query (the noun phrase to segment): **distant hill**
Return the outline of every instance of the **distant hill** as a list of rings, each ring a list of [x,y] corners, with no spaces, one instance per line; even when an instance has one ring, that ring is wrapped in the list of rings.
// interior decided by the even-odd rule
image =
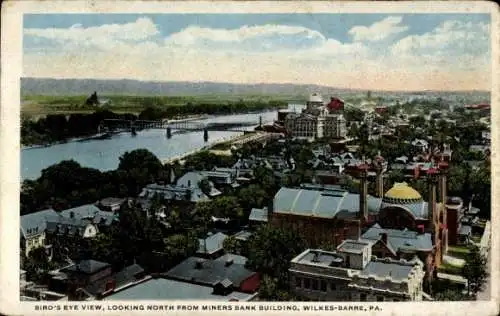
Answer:
[[[278,84],[240,84],[209,82],[161,82],[130,80],[65,79],[35,78],[21,78],[21,95],[87,95],[93,91],[98,91],[100,95],[174,95],[178,96],[189,95],[227,94],[242,95],[262,94],[269,95],[305,96],[313,92],[317,92],[325,96],[332,95],[339,95],[365,93],[367,91],[359,90],[343,89],[318,85]],[[416,93],[419,95],[444,95],[459,94],[462,92],[445,92],[424,91]],[[416,92],[380,92],[403,95],[411,94]],[[484,94],[488,95],[488,92],[478,91],[463,92],[463,93]]]
[[[24,95],[86,95],[91,91],[99,91],[99,94],[103,94],[160,95],[189,95],[228,94],[247,95],[251,94],[282,95],[306,95],[313,92],[319,92],[326,95],[350,91],[315,85],[271,84],[239,84],[208,82],[159,82],[128,80],[107,80],[85,79],[63,79],[29,78],[21,78],[21,93]]]

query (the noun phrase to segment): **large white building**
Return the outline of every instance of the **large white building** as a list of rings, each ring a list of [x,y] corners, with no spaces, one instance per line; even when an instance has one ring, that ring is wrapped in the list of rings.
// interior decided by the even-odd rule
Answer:
[[[346,240],[338,246],[337,251],[328,251],[309,249],[305,251],[292,260],[289,272],[291,289],[297,295],[314,300],[325,301],[422,301],[424,296],[422,286],[424,275],[423,263],[416,257],[410,261],[387,258],[382,259],[372,256],[371,249],[372,244],[368,241],[360,240]]]
[[[292,137],[312,140],[322,138],[343,138],[347,135],[346,122],[342,114],[337,113],[335,114],[330,113],[328,109],[325,105],[322,98],[319,94],[314,93],[310,97],[305,109],[300,113],[289,113],[285,119],[285,127],[288,134]]]

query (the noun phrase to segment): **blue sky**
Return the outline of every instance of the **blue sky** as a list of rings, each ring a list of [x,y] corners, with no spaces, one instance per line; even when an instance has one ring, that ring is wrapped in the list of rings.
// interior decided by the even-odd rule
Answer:
[[[24,76],[61,77],[123,78],[150,80],[220,81],[249,83],[264,82],[312,83],[357,88],[362,80],[373,88],[382,89],[386,86],[403,85],[402,81],[407,80],[408,89],[419,88],[428,89],[435,88],[443,81],[444,89],[482,88],[489,89],[491,49],[489,32],[490,16],[486,14],[385,14],[92,14],[24,15]]]

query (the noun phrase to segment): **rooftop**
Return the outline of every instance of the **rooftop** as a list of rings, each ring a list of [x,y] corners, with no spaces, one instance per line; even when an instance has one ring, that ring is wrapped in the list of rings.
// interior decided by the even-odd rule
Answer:
[[[378,241],[382,238],[382,234],[387,234],[387,247],[394,253],[404,249],[420,251],[431,251],[433,247],[431,235],[427,232],[422,234],[414,231],[406,230],[387,229],[381,228],[379,224],[375,224],[364,233],[361,237],[362,240]]]
[[[25,238],[44,232],[46,228],[46,221],[47,217],[52,216],[56,216],[59,214],[55,210],[51,209],[48,209],[40,211],[24,215],[20,217],[20,228],[22,236]]]
[[[94,260],[83,260],[78,263],[60,270],[63,272],[81,272],[87,274],[92,274],[111,266],[107,263]]]
[[[252,208],[249,216],[249,220],[251,221],[264,222],[268,222],[268,211],[267,207],[265,207],[261,209],[257,208]]]
[[[274,200],[274,213],[289,214],[304,216],[309,216],[326,218],[343,217],[351,217],[359,211],[359,195],[342,190],[332,188],[318,189],[307,189],[287,188],[283,187],[276,194]],[[367,196],[368,211],[371,213],[378,213],[381,203],[381,199]]]
[[[420,260],[416,259],[409,261],[403,259],[399,260],[388,258],[381,259],[373,256],[364,269],[356,269],[345,267],[341,264],[345,261],[340,253],[333,251],[327,251],[315,249],[308,249],[291,261],[294,263],[304,265],[319,265],[325,267],[329,267],[338,271],[344,271],[346,277],[353,277],[354,275],[365,278],[372,277],[382,279],[389,277],[394,281],[404,281],[408,279],[415,265],[424,265]]]
[[[228,236],[220,232],[219,231],[218,233],[211,235],[204,239],[199,239],[199,244],[198,253],[207,254],[211,254],[223,249],[223,245],[224,241],[228,238]]]
[[[370,247],[371,245],[372,244],[367,241],[366,241],[344,240],[337,248],[337,250],[344,252],[354,253],[358,254],[363,252],[363,251],[366,247]]]
[[[422,197],[418,191],[411,187],[405,182],[401,182],[403,183],[395,183],[392,188],[387,191],[384,196],[385,198],[394,199],[400,199],[405,200],[403,199],[414,200],[420,200],[423,198]]]
[[[165,277],[172,279],[189,282],[202,285],[213,286],[217,283],[225,279],[230,280],[237,288],[242,282],[256,273],[249,270],[244,267],[244,265],[232,262],[230,265],[227,261],[209,260],[196,257],[190,257],[185,260],[164,274]]]
[[[209,286],[205,286],[184,282],[160,278],[158,279],[151,279],[147,281],[126,289],[104,298],[105,301],[124,300],[199,300],[222,301],[236,300],[241,301],[248,301],[255,295],[234,291],[227,296],[217,295],[213,294],[213,288]]]

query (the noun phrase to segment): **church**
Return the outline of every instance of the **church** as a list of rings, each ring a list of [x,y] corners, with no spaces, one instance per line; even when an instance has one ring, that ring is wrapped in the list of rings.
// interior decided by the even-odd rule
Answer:
[[[396,183],[384,193],[382,173],[377,171],[376,187],[378,192],[376,197],[368,195],[367,171],[370,167],[366,164],[358,166],[358,176],[360,180],[360,193],[351,193],[333,186],[303,185],[299,188],[281,188],[274,197],[272,211],[269,215],[269,221],[273,226],[296,231],[307,241],[310,247],[329,248],[336,247],[346,239],[371,239],[378,249],[378,253],[397,258],[406,258],[417,255],[426,264],[428,273],[432,274],[441,263],[443,254],[447,251],[448,239],[448,225],[457,225],[457,223],[448,223],[446,201],[447,172],[448,164],[443,161],[428,170],[426,176],[429,188],[429,199],[425,202],[420,193],[406,183]]]

